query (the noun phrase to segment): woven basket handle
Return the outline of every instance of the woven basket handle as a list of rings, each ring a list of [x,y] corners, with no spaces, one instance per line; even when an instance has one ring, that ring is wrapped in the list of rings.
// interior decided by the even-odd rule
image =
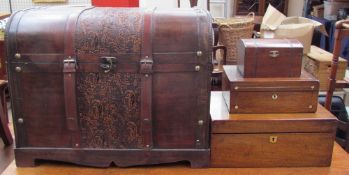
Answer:
[[[254,12],[250,12],[245,16],[248,17],[252,16],[253,20],[255,17],[255,13]]]
[[[254,20],[255,16],[255,13],[254,12],[250,12],[245,16],[248,18],[253,18]],[[227,24],[223,23],[221,24],[219,24],[218,29],[219,29],[224,26],[230,28],[232,27]]]

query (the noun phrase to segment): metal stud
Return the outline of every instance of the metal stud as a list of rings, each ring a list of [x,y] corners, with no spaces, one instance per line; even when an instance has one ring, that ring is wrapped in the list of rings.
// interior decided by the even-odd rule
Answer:
[[[198,139],[195,141],[198,143],[201,141]]]
[[[198,57],[202,56],[203,52],[202,54],[202,51],[197,51],[197,55]]]
[[[198,65],[199,66],[195,66],[195,71],[200,71],[200,66]]]
[[[311,109],[314,107],[311,105],[310,104],[308,108]]]
[[[233,107],[237,110],[239,108],[238,105],[236,105]]]
[[[17,53],[13,56],[17,59],[20,59],[21,57],[22,56],[18,53]]]
[[[20,67],[16,67],[15,70],[17,72],[21,72],[22,70],[22,68]]]
[[[150,148],[150,144],[149,146],[147,143],[146,148]]]
[[[22,124],[24,122],[23,118],[19,118],[18,121],[18,123]]]
[[[202,126],[204,122],[203,120],[199,120],[198,123],[198,125]]]
[[[277,100],[278,99],[278,95],[277,94],[273,94],[271,98],[274,100]]]
[[[76,142],[75,147],[79,147],[79,144],[77,143]]]
[[[145,74],[145,77],[149,77],[149,75],[147,74]]]
[[[239,88],[240,87],[236,86],[235,85],[234,90],[238,90]]]
[[[314,89],[315,87],[316,86],[311,86],[311,89]]]

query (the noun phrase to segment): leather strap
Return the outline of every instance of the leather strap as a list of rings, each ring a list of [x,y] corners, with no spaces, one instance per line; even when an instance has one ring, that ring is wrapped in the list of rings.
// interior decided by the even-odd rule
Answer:
[[[87,8],[74,12],[68,17],[65,30],[65,38],[64,42],[65,46],[64,51],[65,58],[63,61],[63,72],[64,94],[65,106],[66,124],[67,128],[72,134],[71,140],[72,144],[72,147],[80,147],[80,134],[78,128],[77,104],[76,101],[76,70],[77,66],[74,45],[75,32],[78,18],[81,12]]]
[[[152,81],[153,65],[152,42],[152,16],[155,9],[152,10],[147,10],[144,15],[144,27],[142,41],[142,51],[140,64],[141,84],[141,107],[142,131],[144,139],[144,146],[147,150],[153,147],[152,128]]]

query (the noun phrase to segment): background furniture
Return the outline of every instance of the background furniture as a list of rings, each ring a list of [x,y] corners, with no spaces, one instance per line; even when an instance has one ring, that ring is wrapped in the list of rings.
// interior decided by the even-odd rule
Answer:
[[[198,0],[189,0],[190,2],[190,6],[193,7],[197,6],[197,4]],[[207,9],[209,12],[210,8],[210,0],[207,0]],[[176,1],[178,2],[178,7],[182,6],[180,4],[180,0]]]
[[[263,16],[269,4],[273,5],[276,8],[281,12],[282,12],[287,15],[288,5],[288,0],[235,0],[235,5],[234,14],[237,15],[245,15],[249,13],[249,12],[253,12],[256,14],[254,15]]]
[[[0,80],[4,79],[8,79],[6,77],[6,72],[5,57],[4,38],[0,33]],[[2,14],[0,12],[0,20],[4,19],[10,16],[10,14],[4,14],[6,13]]]
[[[312,44],[318,46],[327,51],[332,52],[334,51],[335,39],[336,21],[331,21],[324,18],[320,18],[309,15],[307,18],[317,21],[323,24],[325,27],[328,34],[328,36],[326,36],[316,30],[314,32],[314,36],[312,42]],[[341,45],[342,47],[340,48],[339,55],[347,60],[349,60],[349,37],[347,37],[341,40]]]
[[[92,4],[93,6],[104,7],[139,7],[139,0],[92,0]]]
[[[329,87],[327,93],[326,99],[325,106],[328,110],[331,110],[333,93],[336,88],[349,88],[349,80],[345,77],[344,80],[336,80],[336,76],[338,67],[338,63],[340,51],[342,45],[342,41],[344,37],[349,36],[349,20],[341,20],[343,21],[338,21],[335,25],[336,28],[334,36],[334,46],[332,63],[331,68],[331,73],[329,78],[330,84],[329,82]],[[338,127],[339,130],[343,131],[346,135],[344,139],[336,137],[336,141],[348,152],[349,152],[349,122],[340,121]]]
[[[2,139],[5,145],[10,145],[13,143],[13,139],[8,125],[7,106],[5,92],[6,87],[7,89],[7,81],[1,80],[0,81],[0,120],[0,136]]]

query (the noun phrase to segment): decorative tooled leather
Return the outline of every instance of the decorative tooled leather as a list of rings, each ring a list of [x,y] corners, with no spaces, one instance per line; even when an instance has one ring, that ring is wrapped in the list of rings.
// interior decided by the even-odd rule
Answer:
[[[134,9],[126,9],[104,8],[94,8],[89,10],[85,11],[81,14],[77,23],[77,28],[75,40],[75,46],[78,54],[115,54],[136,53],[140,53],[141,46],[142,30],[142,11]]]
[[[109,74],[101,73],[80,73],[77,77],[77,91],[78,111],[79,121],[81,132],[81,141],[82,147],[93,148],[141,148],[143,144],[140,127],[140,82],[141,78],[138,74],[124,73]]]
[[[141,148],[143,144],[143,138],[141,134],[140,111],[140,83],[141,79],[139,75],[128,73],[92,73],[82,72],[77,74],[77,91],[78,113],[81,137],[81,146],[89,148]],[[112,56],[117,54],[140,53],[141,48],[142,28],[142,11],[134,9],[94,8],[83,12],[78,19],[75,40],[75,46],[77,54],[94,54],[98,55],[103,54]]]

